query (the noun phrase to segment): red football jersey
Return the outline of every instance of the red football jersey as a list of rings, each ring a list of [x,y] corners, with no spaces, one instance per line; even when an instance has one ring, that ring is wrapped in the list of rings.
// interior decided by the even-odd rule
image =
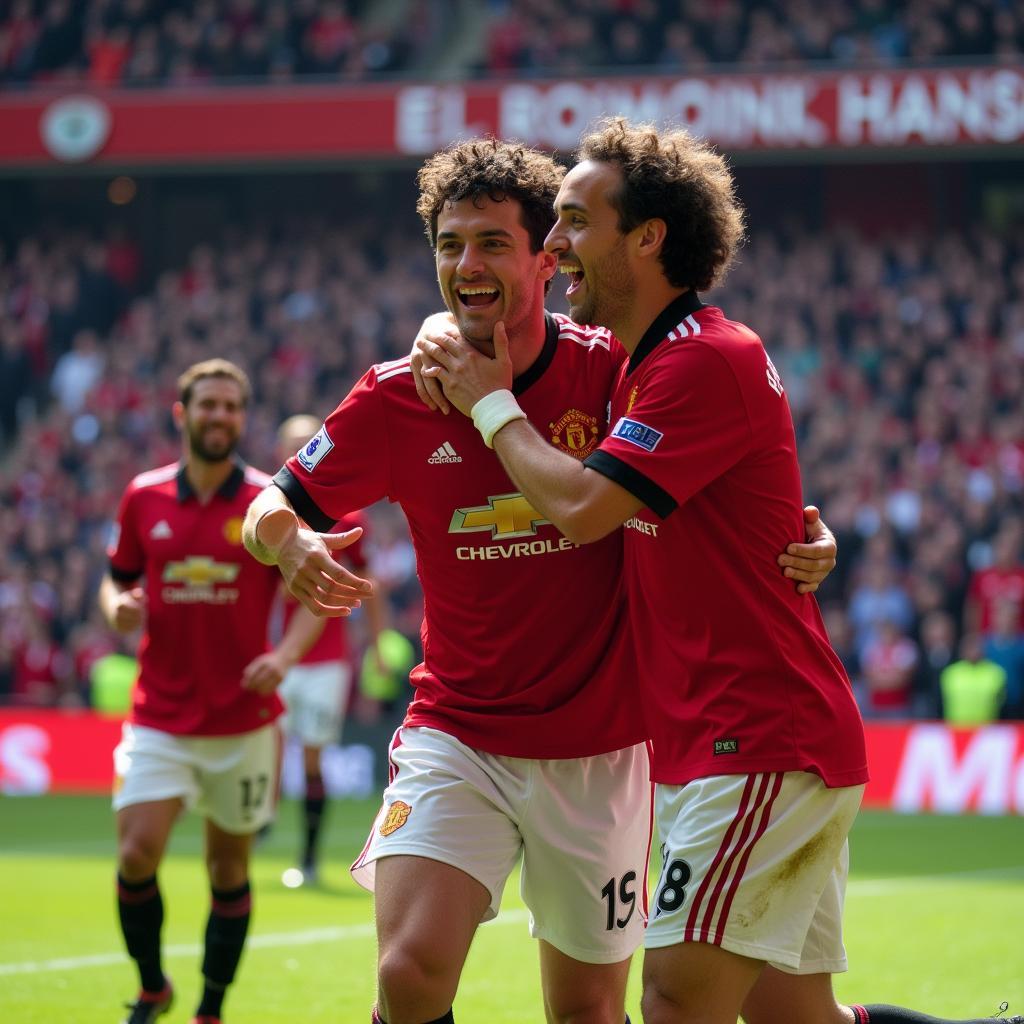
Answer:
[[[831,647],[813,595],[801,596],[775,563],[778,553],[804,532],[800,478],[791,416],[779,377],[755,334],[688,294],[673,302],[652,325],[621,372],[612,400],[610,435],[586,462],[645,502],[647,507],[624,525],[627,590],[645,712],[652,739],[655,781],[678,785],[704,776],[793,770],[817,772],[830,787],[857,784],[867,779],[863,729],[848,679]]]
[[[476,748],[502,755],[537,758],[564,758],[588,756],[628,746],[645,738],[632,688],[635,674],[621,596],[621,541],[617,534],[596,545],[575,546],[539,515],[517,491],[468,418],[455,414],[443,416],[425,408],[416,395],[408,358],[371,368],[328,419],[320,433],[274,477],[301,516],[316,529],[329,528],[341,515],[385,497],[401,504],[409,522],[424,596],[423,663],[411,673],[416,692],[405,722],[440,729]],[[536,362],[514,382],[513,390],[532,423],[557,447],[581,459],[595,450],[607,426],[607,399],[623,352],[604,330],[579,328],[563,317],[548,317],[546,344]]]
[[[1003,569],[995,566],[975,572],[971,578],[969,586],[969,597],[977,604],[979,612],[978,629],[983,633],[989,633],[993,631],[995,623],[995,609],[1000,602],[1007,602],[1016,606],[1018,627],[1024,631],[1024,567]]]
[[[133,695],[132,721],[179,735],[229,735],[253,730],[274,721],[283,708],[276,695],[262,696],[241,688],[242,672],[253,659],[267,651],[268,618],[280,580],[278,569],[258,564],[242,547],[242,521],[250,502],[271,480],[251,467],[238,465],[217,493],[203,506],[189,485],[183,467],[175,464],[138,475],[129,485],[121,499],[114,538],[108,551],[112,579],[127,585],[144,576],[148,602],[145,631],[139,650],[140,674]]]
[[[347,660],[350,656],[345,617],[327,618],[323,631],[300,661],[301,665],[320,664],[326,662]],[[335,559],[360,574],[367,566],[364,544],[367,539],[368,520],[361,512],[342,517],[332,532],[344,532],[358,526],[364,531],[360,538],[341,551],[335,552]],[[283,623],[286,630],[299,604],[297,600],[284,590],[284,608]]]

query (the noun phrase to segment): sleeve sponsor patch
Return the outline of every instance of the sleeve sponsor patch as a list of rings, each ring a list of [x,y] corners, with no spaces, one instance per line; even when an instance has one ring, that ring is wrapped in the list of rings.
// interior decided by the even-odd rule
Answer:
[[[320,461],[333,449],[334,445],[327,432],[324,425],[318,433],[297,452],[296,457],[298,461],[308,472],[312,472]]]
[[[653,452],[663,437],[663,433],[632,419],[622,417],[618,421],[612,431],[611,436],[620,438],[649,452]]]

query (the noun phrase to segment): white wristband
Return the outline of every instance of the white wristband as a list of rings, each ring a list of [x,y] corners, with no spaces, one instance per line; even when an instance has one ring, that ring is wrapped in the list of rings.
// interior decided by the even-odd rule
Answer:
[[[471,417],[488,448],[493,448],[493,439],[498,430],[516,419],[525,419],[526,415],[519,406],[512,392],[508,390],[500,390],[490,393],[479,400],[471,409]]]

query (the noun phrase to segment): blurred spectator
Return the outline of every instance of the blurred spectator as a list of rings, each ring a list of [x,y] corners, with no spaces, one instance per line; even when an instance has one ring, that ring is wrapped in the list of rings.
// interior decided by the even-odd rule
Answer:
[[[906,718],[911,712],[912,685],[919,658],[918,646],[890,620],[882,619],[861,656],[862,674],[865,692],[861,707],[865,717]]]
[[[1014,601],[998,601],[994,608],[992,628],[983,638],[983,649],[985,658],[1002,668],[1006,676],[1006,696],[1002,712],[1004,718],[1013,719],[1024,718],[1024,632],[1020,629],[1019,606]]]
[[[956,652],[956,625],[952,615],[942,610],[931,610],[924,616],[920,629],[920,657],[918,661],[912,711],[915,717],[934,718],[941,717],[941,674],[952,662]]]
[[[965,628],[969,631],[977,631],[986,636],[995,629],[996,608],[999,604],[1010,605],[1016,614],[1017,633],[1024,632],[1024,564],[1021,560],[1021,533],[1018,523],[1004,525],[992,543],[992,558],[991,565],[974,573],[970,580],[965,617]]]
[[[941,675],[941,687],[944,719],[952,725],[969,726],[987,724],[997,720],[1005,698],[1006,686],[1006,673],[999,665],[985,658],[981,638],[976,632],[965,635],[961,643],[961,658],[946,668]]]

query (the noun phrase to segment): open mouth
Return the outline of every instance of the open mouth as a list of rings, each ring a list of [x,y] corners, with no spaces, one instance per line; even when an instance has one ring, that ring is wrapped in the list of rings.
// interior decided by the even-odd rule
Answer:
[[[567,261],[559,264],[558,269],[560,273],[569,277],[570,281],[569,286],[566,292],[567,297],[573,295],[579,288],[585,279],[585,275],[582,266],[577,262]]]
[[[456,288],[456,294],[462,305],[472,309],[481,309],[487,307],[498,300],[499,292],[496,287],[484,285],[477,286],[460,286]]]

